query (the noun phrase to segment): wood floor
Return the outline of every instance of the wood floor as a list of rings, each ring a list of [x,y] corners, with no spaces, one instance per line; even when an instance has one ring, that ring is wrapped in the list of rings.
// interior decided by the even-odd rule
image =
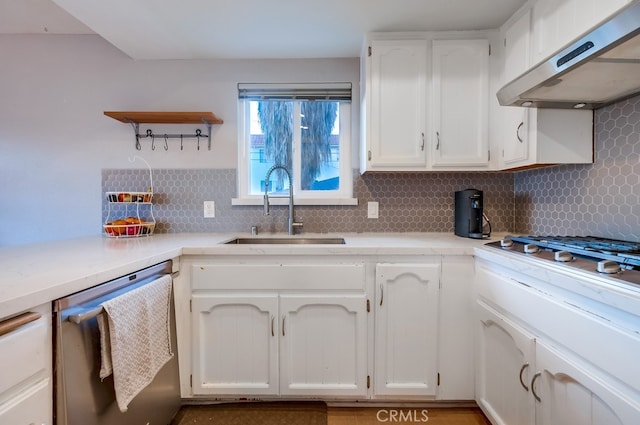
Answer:
[[[328,413],[327,425],[353,425],[410,424],[417,425],[423,423],[430,425],[491,425],[479,408],[406,408],[362,407],[335,407],[329,406]]]

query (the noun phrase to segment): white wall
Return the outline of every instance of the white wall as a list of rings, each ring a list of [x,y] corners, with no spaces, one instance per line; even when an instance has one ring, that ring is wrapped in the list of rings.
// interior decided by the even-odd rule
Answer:
[[[301,82],[352,81],[354,90],[353,119],[354,162],[357,158],[358,125],[359,69],[358,59],[133,61],[98,36],[28,35],[0,35],[0,246],[101,234],[101,168],[143,168],[142,162],[129,163],[128,158],[138,155],[147,160],[153,168],[236,168],[237,98],[236,86],[237,82]],[[223,125],[213,127],[212,148],[209,152],[204,142],[198,152],[194,142],[185,143],[185,151],[180,151],[178,140],[170,141],[170,151],[165,152],[162,140],[157,141],[155,152],[145,140],[142,151],[135,150],[132,127],[104,116],[106,110],[175,111],[212,111],[225,120]],[[187,126],[153,126],[154,132],[191,133],[196,127]]]

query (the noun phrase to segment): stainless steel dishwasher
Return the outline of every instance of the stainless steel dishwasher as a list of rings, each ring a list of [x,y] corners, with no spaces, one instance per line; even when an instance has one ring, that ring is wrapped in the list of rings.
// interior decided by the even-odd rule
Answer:
[[[172,301],[170,318],[171,328],[171,338],[174,356],[158,373],[151,384],[135,397],[124,414],[120,411],[116,402],[113,379],[113,375],[101,380],[99,376],[100,364],[100,338],[96,316],[102,312],[101,303],[133,289],[149,283],[162,276],[172,272],[172,261],[167,261],[55,301],[53,306],[54,314],[55,359],[54,368],[54,420],[57,425],[168,425],[180,407],[177,349],[175,330],[175,310]]]

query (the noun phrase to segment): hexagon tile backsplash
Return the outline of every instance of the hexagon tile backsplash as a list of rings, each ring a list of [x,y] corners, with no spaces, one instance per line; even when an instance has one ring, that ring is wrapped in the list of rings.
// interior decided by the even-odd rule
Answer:
[[[304,222],[303,232],[453,232],[453,197],[455,191],[470,188],[484,190],[485,211],[491,220],[494,231],[545,235],[589,235],[640,241],[640,95],[595,111],[595,164],[559,166],[512,173],[389,173],[361,175],[354,170],[354,195],[360,201],[358,206],[296,206],[296,217]],[[275,205],[270,216],[263,216],[262,206],[231,206],[231,199],[235,196],[236,180],[235,169],[153,169],[154,189],[154,212],[157,222],[156,233],[191,232],[248,232],[253,224],[265,232],[286,232],[287,207]],[[146,191],[149,185],[148,170],[105,169],[102,173],[104,191]],[[203,218],[203,203],[206,199],[216,201],[216,218]],[[367,219],[367,201],[378,201],[380,219]],[[106,217],[107,206],[105,201],[102,214]]]
[[[387,173],[362,176],[354,170],[354,195],[359,201],[358,206],[296,206],[296,218],[304,222],[303,232],[314,233],[341,232],[453,232],[454,213],[453,208],[454,191],[473,187],[485,191],[485,212],[489,216],[494,231],[506,231],[513,228],[513,178],[511,174],[491,173]],[[287,206],[273,206],[269,216],[264,216],[262,206],[231,206],[231,200],[236,194],[236,169],[153,169],[154,199],[153,211],[157,222],[155,233],[195,232],[249,232],[252,225],[257,225],[262,232],[286,232]],[[149,175],[147,170],[104,169],[102,173],[104,191],[146,191],[149,186]],[[215,200],[216,218],[203,218],[203,201]],[[379,219],[367,219],[367,201],[379,201]],[[107,213],[107,205],[104,201],[103,212],[103,222]]]
[[[595,111],[595,163],[586,165],[567,165],[515,173],[515,232],[524,234],[555,235],[598,236],[626,240],[640,241],[640,95]]]

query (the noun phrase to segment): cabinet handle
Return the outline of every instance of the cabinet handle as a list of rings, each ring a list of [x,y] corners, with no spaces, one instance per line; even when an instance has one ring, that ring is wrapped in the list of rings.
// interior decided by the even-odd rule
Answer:
[[[282,321],[282,336],[285,336],[285,322],[286,316],[283,316]]]
[[[529,365],[529,363],[524,363],[520,370],[519,377],[519,378],[521,385],[528,393],[529,389],[526,385],[523,380],[523,373],[525,370]]]
[[[420,145],[421,151],[424,151],[425,141],[425,136],[423,131],[421,134],[421,147]]]
[[[531,383],[531,390],[534,397],[538,402],[541,402],[541,399],[537,394],[535,390],[535,383],[537,379],[541,376],[541,372],[537,372],[533,377]]]
[[[27,324],[37,320],[41,318],[41,314],[36,312],[27,312],[7,320],[0,322],[0,336],[7,334],[14,331],[20,327]]]
[[[271,334],[273,338],[275,336],[274,325],[275,317],[273,314],[271,317]]]
[[[521,122],[518,126],[516,131],[516,135],[517,139],[520,143],[523,143],[523,139],[520,136],[520,131],[522,128],[524,124],[524,122]]]
[[[439,132],[436,132],[437,138],[436,150],[439,150],[440,144],[440,136]]]
[[[380,300],[380,304],[378,305],[382,306],[384,297],[384,293],[383,286],[384,285],[380,284],[380,295],[381,293]]]

